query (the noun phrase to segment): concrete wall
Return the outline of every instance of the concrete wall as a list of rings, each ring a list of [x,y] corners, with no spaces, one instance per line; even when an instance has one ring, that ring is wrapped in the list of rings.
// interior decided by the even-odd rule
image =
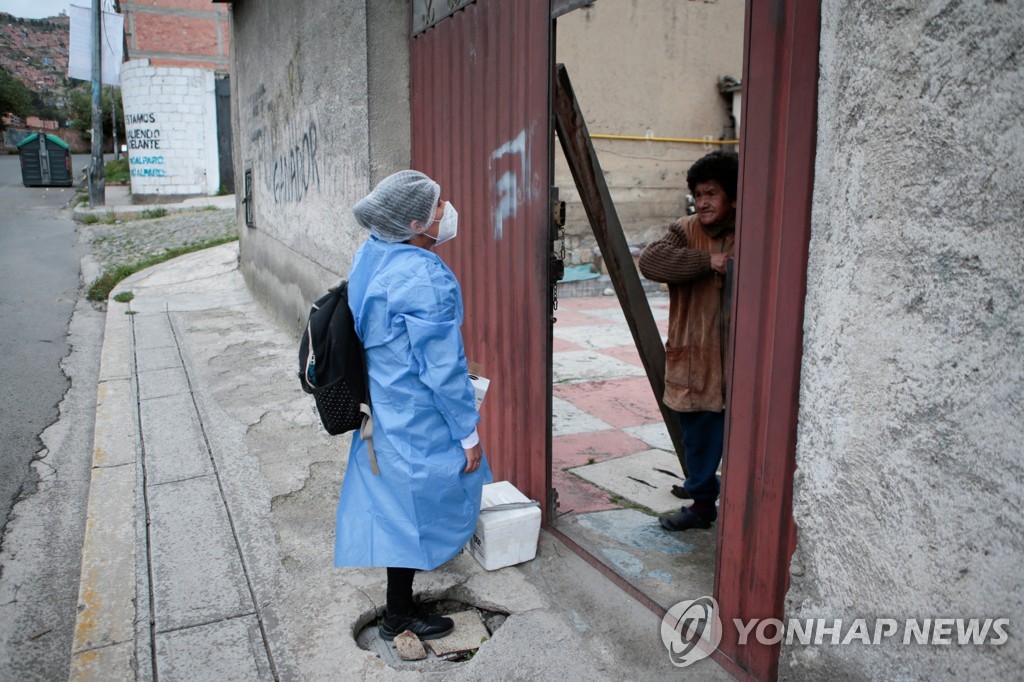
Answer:
[[[695,1],[689,0],[598,0],[592,7],[571,12],[557,20],[556,60],[565,63],[591,134],[632,135],[679,138],[721,138],[729,123],[729,110],[716,85],[722,75],[741,79],[744,3],[740,0]],[[719,146],[679,143],[594,140],[616,208],[631,242],[642,242],[660,235],[668,223],[685,213],[685,172],[694,160]],[[590,247],[596,244],[560,149],[556,144],[556,184],[567,203],[567,257],[574,263],[590,261]]]
[[[185,196],[215,194],[220,184],[217,145],[216,108],[214,92],[214,75],[212,71],[191,68],[150,66],[146,60],[133,60],[122,65],[121,84],[133,201],[162,200]]]
[[[354,220],[350,209],[380,178],[409,164],[408,48],[408,8],[405,0],[350,1],[337,3],[282,3],[269,0],[247,0],[233,4],[234,55],[232,85],[237,119],[234,125],[236,186],[242,190],[246,170],[252,172],[255,227],[244,227],[244,207],[239,203],[242,270],[251,289],[288,327],[298,330],[307,316],[310,302],[348,270],[355,251],[368,234]]]
[[[971,1],[892,4],[878,0],[823,4],[816,164],[807,297],[794,508],[798,538],[786,608],[788,617],[853,618],[1011,618],[1010,640],[1001,646],[925,645],[784,646],[779,672],[789,679],[1010,679],[1024,669],[1021,633],[1024,482],[1022,421],[1024,393],[1022,275],[1024,240],[1021,212],[1024,189],[1024,70],[1024,17],[1019,3]]]

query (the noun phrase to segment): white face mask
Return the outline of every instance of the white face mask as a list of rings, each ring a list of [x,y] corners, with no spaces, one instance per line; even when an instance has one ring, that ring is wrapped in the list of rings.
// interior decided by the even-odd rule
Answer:
[[[458,213],[452,203],[448,202],[439,223],[438,236],[434,238],[437,245],[441,244],[452,239],[457,235],[458,223]]]

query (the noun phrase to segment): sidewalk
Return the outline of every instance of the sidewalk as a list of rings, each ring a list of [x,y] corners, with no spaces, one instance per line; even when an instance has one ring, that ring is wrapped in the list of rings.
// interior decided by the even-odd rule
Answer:
[[[465,552],[433,572],[417,574],[415,590],[422,601],[453,600],[510,615],[470,661],[413,663],[398,671],[356,643],[356,635],[373,622],[384,601],[385,581],[383,569],[336,569],[332,567],[335,508],[347,454],[348,437],[328,437],[319,426],[310,398],[301,392],[293,371],[295,342],[252,300],[238,269],[237,243],[190,254],[134,275],[114,289],[135,294],[127,305],[109,301],[97,395],[94,454],[71,680],[160,680],[439,679],[678,679],[689,672],[706,679],[730,679],[718,666],[705,660],[683,671],[671,665],[660,635],[660,621],[560,543],[542,532],[537,560],[489,573]]]

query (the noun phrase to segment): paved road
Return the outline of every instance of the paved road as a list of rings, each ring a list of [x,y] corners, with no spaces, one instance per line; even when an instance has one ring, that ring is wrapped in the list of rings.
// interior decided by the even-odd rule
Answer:
[[[0,680],[67,680],[75,617],[96,408],[96,389],[104,315],[79,295],[79,239],[68,213],[59,211],[74,191],[22,187],[18,157],[0,156],[0,415],[0,510],[4,522],[0,555]],[[82,168],[88,157],[75,157],[75,168]],[[12,509],[12,496],[22,491]]]
[[[57,405],[69,385],[59,361],[70,352],[66,337],[70,318],[78,295],[80,252],[74,225],[68,213],[60,215],[59,211],[75,193],[72,188],[26,188],[22,185],[19,157],[0,155],[0,349],[0,415],[0,511],[0,538],[5,530],[13,502],[19,494],[33,492],[35,485],[29,464],[40,448],[39,434],[57,418]],[[80,168],[82,160],[75,156],[75,166]]]

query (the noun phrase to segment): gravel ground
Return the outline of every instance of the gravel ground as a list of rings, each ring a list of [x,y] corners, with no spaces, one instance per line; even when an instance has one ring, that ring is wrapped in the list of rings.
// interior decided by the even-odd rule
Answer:
[[[113,224],[96,223],[81,226],[92,247],[92,254],[101,271],[115,265],[130,265],[165,252],[169,249],[220,238],[238,236],[237,215],[235,211],[218,209],[176,213],[159,218],[118,221]]]

